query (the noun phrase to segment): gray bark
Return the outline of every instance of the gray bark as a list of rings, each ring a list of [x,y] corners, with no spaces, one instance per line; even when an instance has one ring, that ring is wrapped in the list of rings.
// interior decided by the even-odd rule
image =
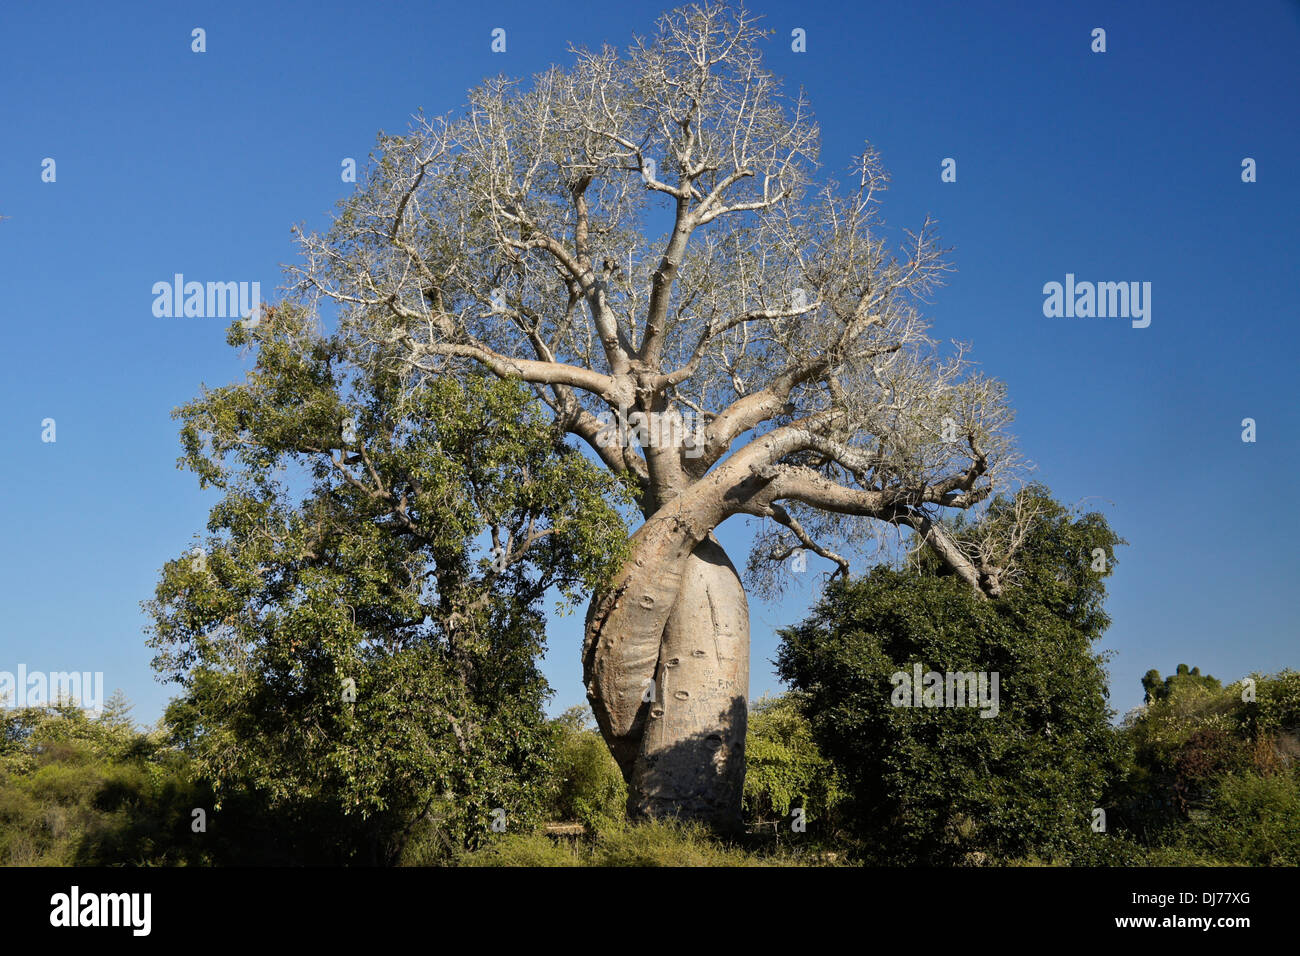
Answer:
[[[740,576],[711,532],[723,515],[721,497],[702,484],[650,517],[632,538],[632,554],[609,587],[594,598],[588,612],[584,649],[584,679],[594,715],[628,784],[630,816],[672,816],[705,822],[723,831],[740,827],[748,685],[748,606]]]
[[[775,562],[801,547],[848,569],[833,543],[857,539],[875,525],[908,526],[974,589],[995,596],[1021,530],[1006,547],[953,541],[936,521],[941,510],[974,508],[1019,467],[1004,386],[977,371],[962,348],[943,356],[929,337],[920,306],[949,269],[929,220],[897,255],[880,235],[875,210],[887,177],[874,148],[865,148],[846,187],[815,188],[819,133],[807,104],[761,65],[765,34],[753,17],[723,4],[667,12],[655,36],[629,56],[582,52],[571,68],[550,70],[530,87],[489,79],[461,117],[420,118],[409,136],[385,139],[384,159],[328,235],[303,235],[302,290],[342,306],[344,326],[378,349],[398,348],[416,377],[450,374],[470,362],[531,385],[564,430],[583,439],[610,469],[631,481],[646,522],[631,538],[632,556],[589,606],[584,646],[584,680],[597,722],[631,788],[634,814],[676,813],[728,825],[738,820],[743,772],[748,627],[744,591],[711,531],[733,514],[763,518],[754,554]],[[611,437],[600,419],[632,412],[679,420],[688,410],[698,418],[690,455],[681,439]],[[649,203],[668,200],[675,218],[666,244],[638,235]]]
[[[738,574],[722,548],[711,535],[695,549],[685,566],[679,593],[663,633],[655,675],[655,700],[649,704],[638,751],[629,776],[629,812],[632,817],[673,815],[703,821],[723,830],[739,827],[744,779],[749,660],[749,628],[747,600]]]

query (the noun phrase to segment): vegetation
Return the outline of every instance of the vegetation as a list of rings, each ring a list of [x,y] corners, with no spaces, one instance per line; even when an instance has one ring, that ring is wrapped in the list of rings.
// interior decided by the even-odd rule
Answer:
[[[793,829],[796,820],[804,824],[814,843],[831,844],[839,830],[841,804],[845,795],[840,771],[819,750],[798,696],[788,694],[759,700],[751,710],[747,741],[748,764],[745,785],[745,809],[752,827],[770,828],[774,835],[799,832]]]
[[[285,351],[283,368],[263,361],[249,386],[213,393],[181,412],[189,424],[207,422],[210,452],[191,440],[186,463],[224,490],[201,563],[188,556],[166,567],[153,609],[159,666],[182,687],[158,728],[137,730],[119,694],[95,717],[71,704],[4,710],[0,742],[0,863],[11,865],[194,865],[334,863],[493,866],[722,866],[846,864],[1295,866],[1300,858],[1300,671],[1253,675],[1229,685],[1184,664],[1165,680],[1153,669],[1143,680],[1148,703],[1113,725],[1103,660],[1092,648],[1109,623],[1102,604],[1120,540],[1098,514],[1071,514],[1038,486],[993,504],[982,521],[996,523],[1016,508],[1038,516],[1021,547],[1020,576],[998,598],[984,599],[934,560],[832,583],[806,621],[783,632],[778,664],[792,692],[755,703],[748,721],[744,832],[723,836],[691,820],[629,821],[625,779],[584,706],[547,721],[541,710],[547,689],[536,667],[542,635],[538,582],[576,582],[599,566],[581,556],[598,541],[599,525],[557,530],[550,546],[504,572],[471,556],[484,519],[548,521],[547,507],[582,492],[591,475],[549,442],[546,428],[517,427],[498,457],[473,443],[496,421],[528,421],[515,386],[483,381],[437,385],[457,392],[429,432],[412,432],[426,467],[408,510],[420,533],[378,535],[384,506],[329,481],[323,468],[300,499],[241,467],[222,421],[240,421],[241,455],[276,455],[274,419],[256,400],[297,372],[304,416],[329,401],[326,369],[306,370]],[[996,719],[978,695],[971,706],[932,706],[899,689],[918,664],[923,671],[999,674]],[[511,456],[522,459],[550,502],[528,499],[529,485],[495,480]],[[398,466],[402,443],[359,442],[381,475]],[[994,532],[953,524],[954,540]],[[475,506],[454,513],[455,495],[477,495]],[[389,435],[378,412],[362,434]],[[355,675],[355,696],[341,694],[340,677]],[[419,592],[410,583],[430,575],[439,587]]]
[[[968,864],[1045,865],[1293,866],[1300,862],[1300,672],[1285,671],[1275,676],[1252,675],[1254,701],[1241,699],[1250,687],[1244,681],[1215,690],[1190,685],[1138,711],[1109,731],[1116,754],[1106,766],[1105,831],[1071,827],[1065,839],[1000,850],[976,827],[949,830]],[[327,815],[301,817],[269,809],[251,792],[228,792],[220,810],[205,815],[206,827],[196,831],[194,809],[212,806],[213,793],[190,753],[168,743],[167,733],[134,730],[119,696],[95,719],[70,705],[5,711],[0,756],[0,865],[192,865],[319,862],[311,844],[332,845],[340,838]],[[881,861],[887,856],[866,842],[853,815],[860,807],[841,788],[854,772],[819,752],[803,714],[804,698],[787,695],[759,702],[749,739],[760,773],[747,783],[747,835],[724,840],[695,824],[666,821],[629,824],[621,811],[627,790],[583,707],[546,723],[553,745],[539,820],[580,823],[577,832],[548,833],[535,821],[510,819],[505,833],[486,832],[473,849],[446,850],[447,841],[428,829],[412,836],[397,863],[479,866],[697,866],[824,865]],[[808,827],[800,833],[777,808],[806,807]],[[1012,788],[991,785],[976,793],[1016,799]],[[923,862],[895,851],[887,857],[895,862]]]
[[[541,710],[549,689],[536,665],[545,641],[541,599],[552,588],[567,600],[598,585],[618,558],[625,531],[608,499],[619,495],[618,483],[564,443],[521,385],[482,376],[434,378],[412,394],[384,351],[318,332],[301,312],[270,309],[254,331],[232,325],[232,345],[256,338],[257,360],[245,383],[213,390],[181,409],[184,466],[221,491],[203,545],[168,563],[149,609],[158,671],[182,688],[166,715],[168,740],[186,752],[214,792],[213,810],[238,793],[291,823],[280,831],[295,862],[435,862],[478,843],[503,813],[515,828],[541,817],[555,733]]]
[[[544,596],[558,593],[562,612],[601,588],[627,559],[623,513],[635,491],[572,448],[518,383],[474,374],[429,378],[413,391],[385,346],[317,329],[303,311],[282,305],[254,328],[232,325],[231,344],[258,347],[247,382],[207,392],[181,409],[183,465],[220,492],[205,539],[165,566],[149,610],[156,669],[180,689],[157,728],[137,729],[120,694],[96,717],[70,703],[4,710],[0,731],[0,863],[10,865],[159,865],[322,864],[516,866],[716,866],[865,864],[1300,865],[1300,672],[1252,676],[1227,686],[1196,667],[1145,675],[1146,704],[1116,726],[1107,703],[1107,673],[1094,645],[1106,630],[1105,587],[1122,541],[1099,514],[1072,514],[1037,484],[992,502],[978,521],[949,520],[941,536],[960,552],[1015,551],[994,588],[978,589],[933,550],[832,583],[806,620],[783,631],[778,666],[791,691],[748,708],[742,831],[719,832],[689,817],[640,820],[622,770],[585,706],[548,720],[542,710],[550,692],[538,666],[545,636]],[[918,673],[998,676],[958,707],[944,686],[909,686]]]
[[[185,756],[165,746],[159,734],[135,731],[124,698],[115,694],[99,717],[91,718],[71,703],[0,711],[0,865],[39,866],[130,864],[143,865],[211,862],[210,845],[192,832],[192,808],[205,804],[203,788],[190,781]]]
[[[580,706],[568,709],[556,722],[559,732],[553,767],[554,795],[549,807],[549,815],[551,820],[577,822],[596,834],[622,824],[627,800],[627,788],[620,771],[599,733],[592,725],[588,708]]]
[[[647,821],[605,831],[593,840],[577,842],[564,847],[545,837],[534,834],[504,837],[461,859],[462,866],[494,866],[759,866],[789,861],[758,854],[719,839],[699,823],[678,823],[674,821]]]
[[[1166,680],[1153,669],[1143,680],[1148,703],[1113,725],[1103,660],[1092,648],[1110,623],[1102,605],[1120,540],[1099,514],[1072,514],[1036,485],[992,504],[979,525],[951,523],[953,541],[993,540],[1032,511],[1016,574],[996,598],[984,598],[932,557],[832,583],[805,622],[783,631],[778,664],[792,691],[754,704],[748,719],[744,831],[723,836],[695,820],[629,820],[628,785],[585,706],[545,719],[541,595],[595,580],[621,537],[617,513],[592,507],[600,475],[563,447],[513,384],[482,379],[440,380],[419,425],[407,421],[378,364],[345,384],[334,376],[340,341],[311,336],[289,313],[274,314],[249,383],[210,393],[184,409],[186,465],[223,491],[202,549],[167,564],[151,609],[158,668],[181,688],[158,728],[136,729],[120,694],[96,717],[71,704],[4,710],[0,744],[0,863],[11,865],[368,864],[498,866],[735,866],[848,864],[1297,866],[1300,852],[1300,672],[1252,676],[1230,685],[1183,664]],[[994,718],[986,695],[951,708],[899,688],[920,671],[999,674]],[[322,452],[347,394],[356,433],[346,443],[377,484],[357,486],[339,467],[344,451]],[[530,529],[548,529],[545,546],[523,546]],[[280,465],[308,462],[296,481]],[[487,541],[508,543],[484,558]]]
[[[1214,862],[1226,865],[1294,866],[1300,863],[1300,703],[1300,672],[1288,670],[1272,676],[1256,674],[1224,688],[1213,678],[1175,683],[1171,690],[1126,719],[1120,734],[1132,755],[1127,774],[1117,790],[1115,821],[1118,830],[1162,851],[1154,860],[1166,864]]]
[[[1149,704],[1155,701],[1168,699],[1176,690],[1190,686],[1201,686],[1210,690],[1219,690],[1222,684],[1215,678],[1209,675],[1201,675],[1199,667],[1193,667],[1190,672],[1186,664],[1179,664],[1176,669],[1176,673],[1162,680],[1159,670],[1152,669],[1143,677],[1142,682],[1145,693],[1145,702]]]
[[[851,799],[849,823],[863,858],[880,863],[958,864],[1033,855],[1059,856],[1084,838],[1116,757],[1116,738],[1109,725],[1104,664],[1092,648],[1108,622],[1100,606],[1119,540],[1099,515],[1071,516],[1040,488],[1029,488],[1015,501],[995,501],[985,521],[998,522],[1014,509],[1032,507],[1040,516],[1021,551],[1022,583],[987,601],[933,563],[914,571],[878,567],[863,578],[834,584],[806,622],[784,632],[778,663],[781,675],[799,692],[817,743],[843,774]],[[986,696],[962,700],[949,680],[927,702],[911,685],[917,673],[987,675]],[[1092,572],[1094,548],[1105,557],[1105,571]]]

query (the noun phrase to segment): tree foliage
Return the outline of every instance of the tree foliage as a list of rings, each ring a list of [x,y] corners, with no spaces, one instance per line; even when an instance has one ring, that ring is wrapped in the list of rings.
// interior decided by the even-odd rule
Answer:
[[[881,525],[908,527],[935,546],[971,585],[996,591],[1002,568],[980,560],[992,554],[951,548],[935,515],[976,505],[1018,470],[1005,387],[977,370],[962,346],[946,351],[928,337],[922,309],[949,269],[930,220],[895,248],[877,214],[889,178],[870,144],[850,162],[844,183],[819,173],[820,132],[807,100],[763,65],[766,32],[744,7],[704,2],[667,12],[627,49],[572,49],[572,61],[522,81],[499,75],[470,90],[466,107],[433,118],[420,114],[406,133],[382,136],[365,176],[325,233],[300,232],[302,260],[292,271],[304,303],[337,307],[349,335],[384,348],[396,346],[414,373],[431,376],[469,364],[529,383],[560,424],[633,485],[647,520],[664,505],[709,498],[697,519],[711,526],[738,512],[766,518],[757,545],[754,584],[776,587],[769,564],[801,546],[843,567]],[[649,427],[613,428],[607,419],[644,415]]]
[[[518,385],[480,376],[444,377],[411,391],[390,357],[317,330],[303,313],[288,307],[270,310],[255,329],[232,326],[231,344],[254,344],[258,357],[245,382],[206,392],[181,410],[184,465],[221,490],[202,547],[167,563],[149,610],[158,671],[184,689],[166,715],[174,739],[184,744],[221,801],[234,790],[254,795],[270,809],[289,808],[338,836],[326,857],[367,862],[396,862],[413,839],[430,853],[445,852],[478,840],[498,807],[519,825],[539,812],[545,789],[545,758],[553,736],[540,713],[548,688],[536,665],[545,637],[540,601],[552,587],[571,601],[597,585],[619,558],[625,528],[611,501],[626,500],[616,482],[566,445]]]
[[[745,807],[750,822],[775,824],[779,832],[792,832],[792,811],[801,809],[810,834],[822,842],[833,836],[839,806],[844,796],[840,775],[835,766],[821,753],[813,736],[812,728],[795,695],[786,694],[777,697],[760,699],[751,709],[746,750]]]
[[[1145,702],[1149,704],[1158,700],[1167,700],[1180,688],[1188,686],[1200,686],[1210,691],[1218,691],[1221,687],[1221,681],[1209,675],[1201,675],[1199,667],[1194,667],[1189,671],[1187,664],[1178,664],[1175,673],[1163,679],[1157,669],[1150,669],[1143,678],[1142,683],[1145,693]]]
[[[863,578],[833,584],[805,623],[782,631],[779,672],[803,696],[817,743],[843,774],[852,799],[852,823],[866,857],[889,862],[959,863],[1037,855],[1058,858],[1087,834],[1093,808],[1099,806],[1116,755],[1102,658],[1091,647],[1106,627],[1103,578],[1114,570],[1114,547],[1121,542],[1100,515],[1073,516],[1038,487],[1029,487],[1019,501],[995,500],[988,521],[1004,521],[1016,508],[1033,507],[1039,516],[1021,549],[1022,575],[1000,598],[984,602],[954,576],[936,573],[935,564],[901,571],[881,565]],[[997,714],[985,717],[978,708],[895,706],[893,674],[911,674],[918,663],[923,671],[999,674]],[[1096,547],[1108,556],[1105,572],[1091,571]],[[956,537],[982,531],[957,527]]]

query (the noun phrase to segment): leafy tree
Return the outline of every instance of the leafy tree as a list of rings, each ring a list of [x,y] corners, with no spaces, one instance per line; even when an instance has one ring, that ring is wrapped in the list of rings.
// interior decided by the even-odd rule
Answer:
[[[478,376],[436,378],[414,386],[391,350],[362,345],[343,333],[324,334],[300,309],[270,308],[254,327],[232,325],[231,343],[256,347],[256,363],[244,383],[208,391],[181,409],[183,464],[220,491],[203,545],[166,564],[154,600],[148,602],[156,669],[184,690],[166,714],[173,739],[185,746],[224,809],[228,798],[256,802],[278,818],[299,821],[285,830],[289,854],[300,861],[427,862],[478,842],[499,809],[515,829],[535,818],[546,795],[546,757],[555,735],[540,711],[548,689],[536,663],[545,637],[540,601],[554,587],[570,602],[599,585],[619,557],[624,527],[610,502],[622,500],[616,482],[564,443],[519,384]]]
[[[793,811],[800,809],[813,839],[823,843],[836,832],[837,810],[843,797],[842,782],[835,767],[819,750],[813,738],[812,728],[794,694],[759,700],[751,711],[748,730],[745,799],[747,814],[755,823],[775,823],[779,832],[791,832]]]
[[[1222,686],[1219,680],[1209,675],[1201,675],[1199,667],[1194,667],[1189,671],[1186,664],[1178,664],[1174,675],[1162,679],[1158,670],[1150,669],[1142,679],[1142,683],[1145,693],[1145,701],[1148,705],[1154,701],[1167,699],[1180,687],[1199,686],[1211,691],[1218,691]]]
[[[1021,548],[1021,572],[996,600],[981,600],[955,576],[935,573],[935,564],[900,570],[880,565],[863,578],[833,583],[805,623],[781,632],[779,672],[802,695],[817,743],[843,775],[852,800],[851,821],[867,859],[896,863],[954,863],[1033,856],[1060,860],[1089,838],[1093,807],[1100,807],[1109,774],[1119,755],[1109,721],[1104,660],[1091,649],[1106,627],[1103,578],[1112,572],[1118,538],[1099,514],[1074,516],[1033,485],[1013,500],[997,499],[990,508],[989,522],[1010,521],[1016,509],[1031,507],[1040,515]],[[996,710],[970,706],[907,706],[911,693],[899,695],[899,673],[911,677],[917,664],[922,671],[982,673],[999,676]],[[1105,571],[1093,571],[1095,548],[1105,554]],[[980,528],[953,528],[954,539],[980,533]]]
[[[887,175],[870,146],[852,163],[847,186],[817,177],[819,132],[804,96],[788,93],[762,62],[763,31],[745,10],[707,4],[668,12],[628,50],[575,50],[571,66],[551,68],[526,85],[497,77],[470,92],[466,110],[436,119],[420,116],[408,135],[381,136],[374,162],[325,235],[302,234],[303,261],[294,271],[305,301],[337,307],[348,333],[381,349],[395,347],[412,367],[432,377],[471,365],[532,386],[557,423],[633,487],[642,521],[616,574],[590,598],[583,658],[588,701],[630,788],[632,809],[737,825],[741,814],[748,676],[748,612],[744,585],[712,530],[736,514],[764,520],[751,565],[753,586],[779,588],[781,561],[804,548],[842,572],[855,552],[874,550],[870,532],[906,529],[975,592],[997,595],[1013,554],[997,542],[954,542],[939,515],[983,503],[1016,468],[1005,388],[976,372],[961,349],[942,353],[926,334],[923,303],[948,269],[929,221],[895,253],[876,218]]]

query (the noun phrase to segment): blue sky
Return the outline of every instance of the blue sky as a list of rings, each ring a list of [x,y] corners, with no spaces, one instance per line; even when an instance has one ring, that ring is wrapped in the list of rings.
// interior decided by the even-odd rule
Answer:
[[[985,372],[1008,382],[1022,448],[1059,499],[1099,507],[1128,542],[1111,585],[1112,702],[1121,712],[1141,702],[1140,675],[1185,661],[1226,680],[1300,664],[1294,577],[1297,523],[1285,484],[1300,464],[1295,385],[1300,236],[1300,4],[1265,0],[1228,9],[1217,3],[753,3],[773,30],[768,65],[808,92],[823,129],[822,163],[834,174],[870,139],[893,176],[882,214],[891,227],[916,227],[933,213],[957,270],[930,310],[935,336],[971,342]],[[626,44],[634,32],[649,32],[660,3],[337,3],[268,6],[263,3],[5,4],[0,16],[0,216],[6,370],[0,381],[0,670],[103,670],[107,688],[123,688],[142,722],[158,718],[172,690],[153,681],[140,610],[164,561],[188,547],[216,498],[174,465],[180,447],[170,411],[208,385],[238,380],[246,364],[224,342],[224,319],[155,319],[151,285],[178,272],[200,279],[260,281],[267,296],[295,255],[288,228],[299,221],[318,227],[349,188],[338,176],[344,156],[363,164],[378,130],[401,131],[417,107],[436,114],[461,105],[466,89],[491,73],[527,75],[568,58],[567,45]],[[1122,319],[1044,317],[1042,285],[1070,273],[1080,280],[1152,282],[1152,324],[1138,330]],[[752,694],[776,690],[774,628],[799,620],[812,597],[813,576],[780,604],[753,603]],[[553,622],[546,666],[557,711],[581,701],[578,616]],[[734,519],[719,534],[739,565],[748,546],[746,527]],[[206,29],[207,53],[190,52],[192,28]],[[943,158],[957,159],[957,182],[939,181]],[[507,30],[506,53],[489,51],[494,27]],[[1258,182],[1242,183],[1242,158],[1256,159]],[[790,51],[792,29],[806,30],[807,53]],[[1093,28],[1106,29],[1107,52],[1090,51]],[[42,419],[56,419],[57,442],[41,442]],[[1257,442],[1241,441],[1244,417],[1257,420]],[[56,160],[56,182],[41,182],[44,158]]]

